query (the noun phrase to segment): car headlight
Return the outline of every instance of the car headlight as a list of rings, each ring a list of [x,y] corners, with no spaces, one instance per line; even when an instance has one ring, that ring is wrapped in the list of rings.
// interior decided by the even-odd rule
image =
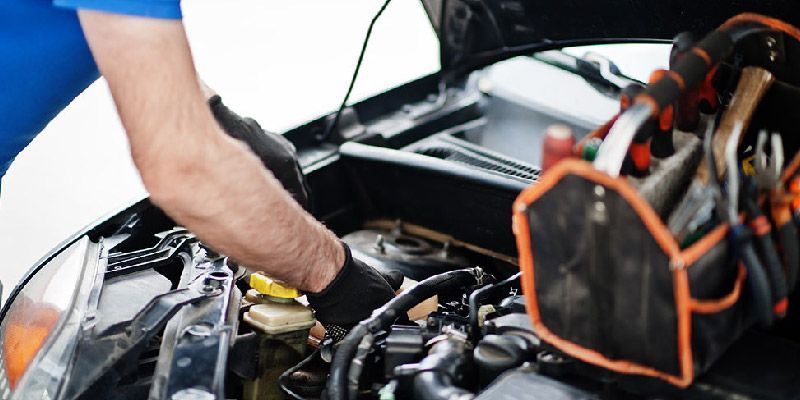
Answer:
[[[0,399],[22,398],[53,399],[58,397],[58,392],[65,377],[90,305],[99,298],[99,290],[93,290],[96,279],[104,270],[100,256],[101,246],[84,237],[72,244],[43,265],[29,280],[15,297],[11,299],[0,326]]]

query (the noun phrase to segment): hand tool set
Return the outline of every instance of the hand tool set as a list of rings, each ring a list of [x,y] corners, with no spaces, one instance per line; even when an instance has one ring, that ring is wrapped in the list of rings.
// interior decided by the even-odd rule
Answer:
[[[647,86],[631,85],[621,92],[620,113],[576,145],[571,156],[550,167],[537,183],[525,190],[516,201],[514,221],[528,311],[542,340],[570,357],[622,374],[656,377],[682,388],[691,384],[697,375],[706,370],[744,330],[754,325],[767,329],[800,308],[790,300],[797,285],[799,258],[800,186],[797,128],[766,111],[781,103],[788,113],[797,112],[798,74],[776,60],[800,56],[800,29],[776,19],[754,14],[742,14],[732,18],[697,42],[689,32],[676,36],[668,70],[654,70]]]

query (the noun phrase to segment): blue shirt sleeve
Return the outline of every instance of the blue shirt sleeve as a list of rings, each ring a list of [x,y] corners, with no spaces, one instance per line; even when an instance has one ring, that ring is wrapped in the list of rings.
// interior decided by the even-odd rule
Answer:
[[[60,7],[76,9],[86,9],[119,14],[166,19],[181,19],[182,15],[180,5],[180,0],[54,0],[53,4]]]
[[[75,11],[53,7],[51,0],[0,0],[0,176],[2,176],[11,162],[49,122],[54,117],[99,76],[98,71],[86,42]]]

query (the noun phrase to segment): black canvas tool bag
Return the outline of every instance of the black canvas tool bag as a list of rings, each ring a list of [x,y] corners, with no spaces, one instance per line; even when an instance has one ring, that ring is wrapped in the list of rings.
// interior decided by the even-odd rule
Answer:
[[[687,249],[682,249],[661,219],[625,178],[615,178],[598,171],[585,161],[565,160],[547,172],[538,182],[522,192],[515,204],[514,221],[528,311],[538,335],[546,342],[568,355],[619,373],[656,377],[680,387],[688,386],[697,375],[707,369],[742,332],[754,322],[745,288],[746,273],[729,252],[726,237],[729,227],[721,224]]]

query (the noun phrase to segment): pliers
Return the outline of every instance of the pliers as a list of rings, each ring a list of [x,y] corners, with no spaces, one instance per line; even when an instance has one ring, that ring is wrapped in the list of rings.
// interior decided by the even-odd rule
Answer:
[[[785,280],[784,284],[787,288],[787,293],[795,286],[800,266],[800,249],[798,249],[798,231],[793,222],[791,207],[792,196],[786,194],[780,179],[784,162],[784,154],[781,136],[777,133],[773,133],[769,136],[771,147],[770,157],[767,157],[765,150],[768,133],[763,129],[758,135],[754,160],[755,177],[760,189],[769,190],[770,194],[772,216],[777,228],[779,238],[782,246],[785,259],[785,271],[782,275]]]
[[[780,180],[782,169],[784,162],[784,153],[781,135],[777,133],[773,133],[769,136],[771,147],[771,157],[768,157],[764,149],[768,136],[766,130],[761,130],[758,135],[754,158],[754,167],[756,174],[756,180],[760,189],[772,191],[780,187]]]
[[[705,135],[704,146],[706,161],[711,177],[709,186],[713,193],[717,204],[717,210],[722,220],[726,220],[730,226],[729,236],[735,256],[743,263],[748,275],[748,284],[753,297],[753,306],[759,322],[765,326],[773,322],[772,295],[766,272],[754,249],[752,241],[752,233],[748,227],[740,222],[738,211],[739,189],[738,159],[736,152],[743,128],[741,123],[737,122],[731,135],[725,145],[725,159],[727,166],[727,173],[726,196],[723,196],[721,187],[716,179],[717,174],[712,142],[713,126],[709,127]]]
[[[767,270],[772,292],[772,304],[774,314],[781,319],[785,315],[788,306],[787,291],[787,283],[781,259],[772,239],[772,226],[769,220],[763,213],[758,203],[759,190],[751,178],[744,181],[745,189],[742,198],[748,217],[749,226],[753,234],[753,240],[763,256],[764,266]],[[728,168],[728,173],[737,172]]]

